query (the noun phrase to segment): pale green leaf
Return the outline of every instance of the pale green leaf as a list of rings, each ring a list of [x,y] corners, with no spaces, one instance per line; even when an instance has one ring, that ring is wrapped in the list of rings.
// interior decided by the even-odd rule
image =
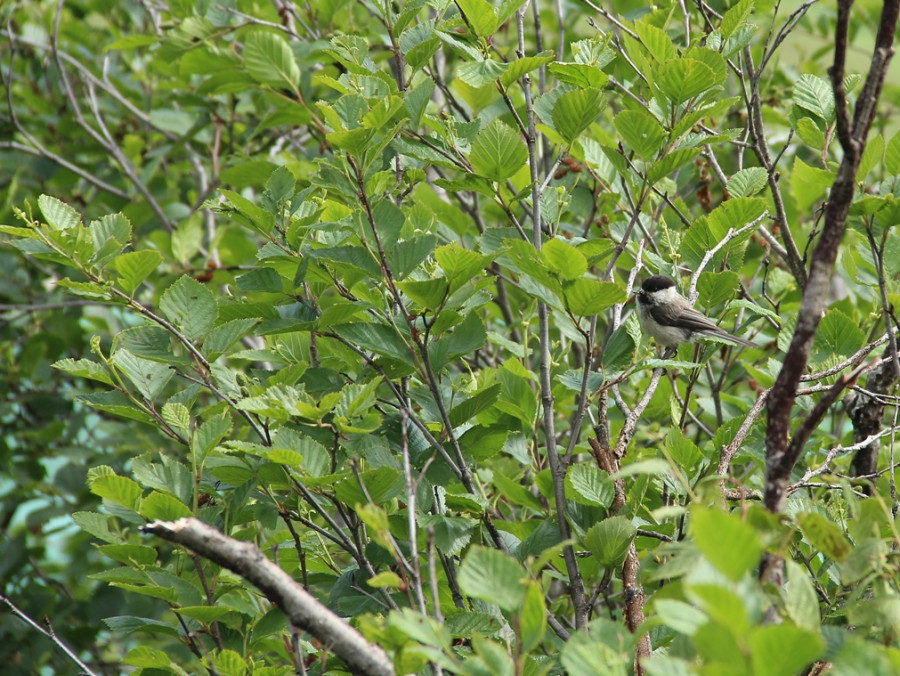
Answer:
[[[244,46],[244,56],[246,69],[254,79],[263,84],[278,88],[284,87],[293,88],[300,83],[300,71],[290,47],[285,39],[279,33],[259,31],[253,33],[246,38]]]
[[[475,172],[497,182],[503,181],[517,173],[527,161],[528,153],[521,137],[514,130],[501,120],[495,118],[488,126],[479,133],[472,145],[469,159]]]
[[[189,276],[184,275],[167,289],[160,299],[159,307],[165,317],[175,325],[184,335],[189,340],[195,340],[206,334],[213,326],[218,312],[215,297],[211,290],[201,283]]]
[[[515,611],[522,607],[527,593],[527,577],[523,568],[512,558],[500,551],[480,546],[473,546],[460,567],[458,577],[459,586],[466,595],[495,604],[505,611]]]

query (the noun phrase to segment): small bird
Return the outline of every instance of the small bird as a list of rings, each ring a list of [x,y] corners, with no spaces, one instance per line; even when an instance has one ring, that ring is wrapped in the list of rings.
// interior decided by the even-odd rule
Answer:
[[[692,307],[688,300],[680,295],[673,280],[663,275],[653,275],[646,279],[637,293],[637,306],[638,318],[644,333],[653,337],[657,342],[666,347],[675,347],[682,343],[695,341],[706,336],[715,337],[734,343],[750,347],[757,347],[754,343],[729,333],[715,324],[706,316]]]

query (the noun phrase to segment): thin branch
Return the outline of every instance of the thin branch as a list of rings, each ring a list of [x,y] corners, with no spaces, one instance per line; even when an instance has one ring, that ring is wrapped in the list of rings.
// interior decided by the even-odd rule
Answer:
[[[50,640],[61,650],[81,669],[83,673],[89,676],[98,676],[98,674],[90,669],[54,632],[51,627],[49,631],[45,629],[23,611],[16,606],[9,598],[0,593],[0,599],[11,609],[12,613],[18,617],[31,627]]]

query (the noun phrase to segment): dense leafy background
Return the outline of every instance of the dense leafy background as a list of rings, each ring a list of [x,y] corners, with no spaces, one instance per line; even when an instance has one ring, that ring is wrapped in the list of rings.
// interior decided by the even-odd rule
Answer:
[[[794,674],[818,660],[833,662],[833,674],[900,670],[894,441],[898,403],[888,361],[847,392],[869,417],[868,428],[840,401],[817,428],[795,473],[787,513],[776,519],[756,502],[764,484],[764,420],[754,403],[774,382],[800,303],[803,274],[838,158],[834,100],[826,77],[834,28],[831,10],[760,2],[584,5],[460,2],[159,3],[86,1],[4,3],[0,70],[9,99],[0,119],[2,353],[0,464],[3,594],[27,614],[50,625],[98,673],[288,673],[342,671],[326,647],[301,634],[294,642],[281,614],[238,577],[139,533],[142,522],[192,514],[259,548],[392,656],[399,672],[626,674],[632,672],[637,639],[627,629],[635,579],[643,586],[653,674]],[[843,371],[884,351],[885,309],[898,302],[900,141],[895,118],[900,92],[889,80],[858,176],[859,189],[797,413],[798,422]],[[683,347],[660,379],[658,354],[642,338],[628,303],[640,266],[683,280],[683,292],[759,348]],[[0,655],[12,673],[77,673],[74,664],[45,637],[8,613],[0,615]],[[869,1],[854,8],[853,37],[861,55],[846,79],[851,95],[860,86],[880,5]],[[787,557],[787,585],[774,589],[755,582],[763,552]],[[874,442],[873,467],[850,461]],[[628,415],[653,391],[634,428]]]

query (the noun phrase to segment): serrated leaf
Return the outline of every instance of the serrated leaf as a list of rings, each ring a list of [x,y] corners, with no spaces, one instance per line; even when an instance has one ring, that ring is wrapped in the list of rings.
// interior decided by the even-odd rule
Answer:
[[[672,105],[678,105],[697,96],[711,87],[716,80],[715,72],[706,64],[698,60],[689,58],[675,58],[666,62],[660,69],[655,83]]]
[[[478,134],[472,145],[469,157],[473,170],[478,174],[497,182],[505,181],[519,171],[528,159],[528,153],[520,136],[511,127],[496,117],[489,125]]]
[[[825,134],[813,120],[812,118],[804,116],[799,118],[796,122],[795,127],[798,135],[803,141],[816,150],[820,151],[824,149],[826,141]]]
[[[284,87],[293,88],[300,84],[300,71],[290,47],[287,42],[280,34],[260,31],[252,34],[247,37],[244,44],[244,53],[245,67],[252,77],[262,84],[278,88]]]
[[[502,609],[510,612],[518,610],[523,604],[527,591],[526,573],[522,567],[512,558],[500,551],[479,546],[473,546],[460,567],[458,579],[461,590],[466,594],[475,598],[494,603]]]
[[[98,550],[106,556],[126,565],[137,566],[151,566],[156,563],[157,553],[153,547],[143,545],[127,544],[109,544],[98,547]]]
[[[562,83],[581,88],[601,89],[607,85],[609,78],[597,65],[577,63],[553,63],[548,66],[548,70]]]
[[[557,98],[552,108],[552,121],[555,129],[569,145],[596,120],[605,107],[605,97],[602,91],[597,89],[574,89],[564,93]]]
[[[869,138],[862,155],[856,176],[857,183],[863,181],[874,166],[883,158],[885,147],[884,137],[880,134],[877,134]]]
[[[57,369],[74,376],[96,381],[112,386],[114,385],[112,378],[104,366],[96,362],[86,359],[78,359],[78,360],[67,358],[55,362],[52,366]]]
[[[190,425],[190,413],[188,408],[184,405],[178,402],[168,402],[163,405],[161,413],[163,421],[171,426],[181,430],[187,430]]]
[[[508,65],[492,59],[480,59],[476,61],[463,63],[458,69],[458,77],[463,81],[473,87],[480,88],[495,82],[507,71]]]
[[[492,256],[468,250],[454,242],[434,250],[434,256],[450,283],[450,292],[452,293],[484,271],[485,267],[491,262]]]
[[[692,531],[698,547],[710,563],[732,580],[736,581],[758,564],[762,548],[759,537],[753,527],[740,519],[738,515],[715,509],[695,508],[692,512]]]
[[[449,413],[449,417],[451,424],[454,428],[474,418],[477,414],[493,405],[499,397],[500,389],[500,385],[496,384],[478,392],[474,395],[454,406]]]
[[[766,674],[766,676],[790,676],[801,672],[821,656],[825,646],[820,633],[805,630],[787,623],[776,625],[766,625],[753,628],[746,640],[750,648],[754,674]]]
[[[575,280],[582,276],[587,270],[587,259],[578,249],[558,238],[552,238],[542,246],[541,254],[550,269],[557,273],[563,280]]]
[[[167,365],[159,362],[141,358],[124,349],[116,350],[111,360],[114,365],[123,372],[136,387],[143,397],[148,400],[153,400],[162,392],[174,375],[174,371]]]
[[[888,173],[892,175],[896,175],[900,174],[900,132],[897,132],[888,143],[885,152],[885,167]]]
[[[605,568],[618,568],[624,560],[636,532],[636,528],[629,518],[622,516],[613,516],[597,523],[588,530],[584,537],[584,545],[596,558],[599,564]]]
[[[234,343],[242,338],[258,323],[258,319],[248,318],[246,319],[235,319],[216,326],[206,337],[203,342],[203,351],[209,360],[213,361],[226,352]]]
[[[410,274],[433,253],[438,239],[433,235],[425,235],[397,242],[388,255],[390,267],[395,279],[402,280]]]
[[[547,627],[547,611],[544,599],[544,595],[537,583],[532,581],[528,585],[524,602],[519,612],[519,633],[522,651],[526,654],[537,646],[543,638]]]
[[[575,493],[571,498],[580,503],[604,507],[610,507],[615,494],[614,484],[609,475],[594,464],[588,463],[580,463],[570,467],[566,475],[566,485]]]
[[[157,250],[150,249],[125,253],[118,256],[112,261],[112,266],[118,274],[118,284],[124,292],[131,296],[139,285],[152,273],[158,268],[163,259],[161,254]]]
[[[605,378],[612,378],[628,369],[634,362],[634,355],[639,342],[639,331],[634,322],[626,322],[615,330],[606,345],[601,356],[601,366]]]
[[[546,51],[534,56],[522,57],[508,63],[508,67],[501,77],[501,83],[506,87],[516,81],[524,75],[542,66],[553,62],[555,56],[551,51]]]
[[[142,500],[138,512],[146,519],[151,521],[156,520],[173,521],[179,518],[192,516],[192,511],[184,504],[173,496],[161,493],[157,491],[152,491],[149,495]]]
[[[803,74],[794,85],[793,96],[794,104],[814,114],[830,125],[834,121],[835,105],[833,92],[830,83],[823,78],[808,74]]]
[[[641,43],[657,63],[664,63],[676,57],[676,49],[671,39],[664,30],[644,20],[635,22],[634,26],[634,30],[640,38]]]
[[[130,478],[111,474],[96,477],[90,486],[91,492],[102,498],[137,512],[142,496],[142,488]]]
[[[613,124],[628,147],[635,151],[639,157],[646,159],[652,158],[661,147],[665,136],[665,132],[657,120],[648,112],[641,110],[626,110],[619,113],[614,117]]]
[[[159,305],[161,311],[184,335],[189,340],[196,340],[206,334],[213,326],[218,312],[215,297],[209,288],[189,276],[183,275],[163,293]]]
[[[49,226],[57,230],[64,230],[77,227],[82,225],[81,217],[75,209],[58,199],[47,195],[41,195],[38,199],[38,205]]]
[[[576,316],[587,316],[596,315],[615,304],[624,302],[627,297],[623,290],[613,283],[609,282],[602,282],[592,279],[582,278],[563,284],[563,296],[566,308]]]
[[[739,171],[733,175],[728,181],[726,188],[729,194],[733,197],[745,197],[754,195],[765,188],[768,183],[768,174],[766,170],[760,167],[751,167]]]
[[[700,154],[701,148],[683,148],[672,151],[656,162],[652,164],[647,173],[647,180],[650,185],[653,185],[663,178],[668,176],[677,169],[691,161]]]
[[[459,0],[457,4],[460,10],[465,17],[468,24],[478,37],[483,37],[491,36],[497,29],[500,23],[492,5],[485,0]]]

